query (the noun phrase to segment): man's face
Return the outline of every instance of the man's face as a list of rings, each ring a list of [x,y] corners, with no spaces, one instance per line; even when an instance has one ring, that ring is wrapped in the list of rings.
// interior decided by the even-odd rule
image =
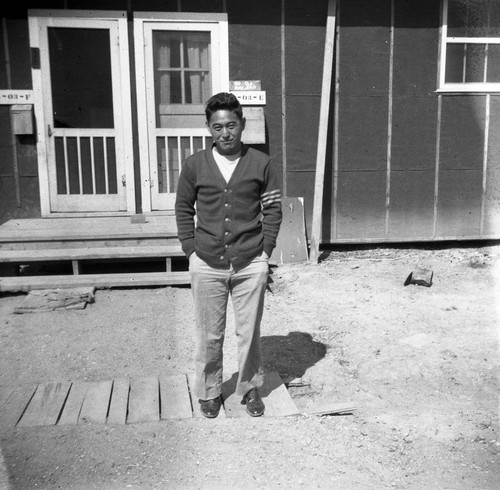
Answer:
[[[210,119],[207,123],[207,126],[219,153],[223,155],[231,155],[236,153],[241,150],[241,139],[242,133],[245,127],[245,118],[239,119],[237,115],[234,112],[226,110],[220,110],[213,113]]]

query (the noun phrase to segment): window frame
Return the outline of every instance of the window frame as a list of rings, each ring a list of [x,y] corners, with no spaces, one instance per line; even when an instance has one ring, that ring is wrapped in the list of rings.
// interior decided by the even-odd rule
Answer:
[[[480,44],[485,45],[500,44],[500,37],[462,37],[448,36],[448,6],[449,0],[443,0],[442,9],[442,19],[440,43],[440,52],[439,67],[438,86],[437,93],[468,93],[472,94],[485,93],[500,93],[500,82],[476,82],[446,83],[446,77],[447,47],[451,44]],[[487,65],[488,59],[486,55],[485,72]]]

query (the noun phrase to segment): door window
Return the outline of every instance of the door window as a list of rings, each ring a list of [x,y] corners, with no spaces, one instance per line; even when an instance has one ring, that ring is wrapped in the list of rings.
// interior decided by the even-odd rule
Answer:
[[[211,93],[211,45],[209,32],[171,32],[153,31],[155,77],[155,90],[158,124],[161,128],[161,116],[167,114],[183,114],[203,111],[203,104],[209,97]]]
[[[57,28],[50,27],[48,33],[53,114],[54,126],[62,128],[114,128],[111,58],[109,29]]]

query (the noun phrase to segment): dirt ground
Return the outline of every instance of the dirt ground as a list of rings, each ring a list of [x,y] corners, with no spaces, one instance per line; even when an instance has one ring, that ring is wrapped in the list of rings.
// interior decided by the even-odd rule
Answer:
[[[8,489],[208,489],[315,488],[334,489],[403,488],[426,489],[500,489],[499,378],[500,244],[475,244],[454,248],[443,246],[351,249],[323,251],[319,266],[306,263],[273,267],[261,337],[267,369],[279,372],[303,415],[283,418],[197,419],[115,426],[97,425],[4,429],[0,433],[0,487]],[[94,303],[81,310],[15,315],[13,311],[25,295],[0,296],[0,384],[108,379],[165,373],[176,374],[193,371],[193,312],[190,288],[178,287],[98,290]],[[310,414],[316,406],[347,402],[358,407],[352,415],[318,417]],[[406,277],[419,266],[430,268],[434,273],[432,286],[404,285]],[[226,342],[226,372],[235,368],[235,340],[230,319]]]

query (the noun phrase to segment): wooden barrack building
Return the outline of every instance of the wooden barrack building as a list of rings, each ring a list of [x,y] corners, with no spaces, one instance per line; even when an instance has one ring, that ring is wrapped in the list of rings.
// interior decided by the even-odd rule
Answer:
[[[500,238],[500,2],[493,0],[264,0],[55,0],[40,2],[35,10],[28,1],[20,0],[2,17],[0,66],[0,224],[14,220],[89,219],[129,217],[139,214],[154,218],[172,215],[177,179],[185,157],[210,143],[203,116],[203,104],[213,92],[232,91],[241,99],[247,121],[246,142],[269,153],[280,172],[284,196],[303,198],[307,235],[312,244],[363,243],[483,239]],[[175,236],[175,227],[165,232]]]

